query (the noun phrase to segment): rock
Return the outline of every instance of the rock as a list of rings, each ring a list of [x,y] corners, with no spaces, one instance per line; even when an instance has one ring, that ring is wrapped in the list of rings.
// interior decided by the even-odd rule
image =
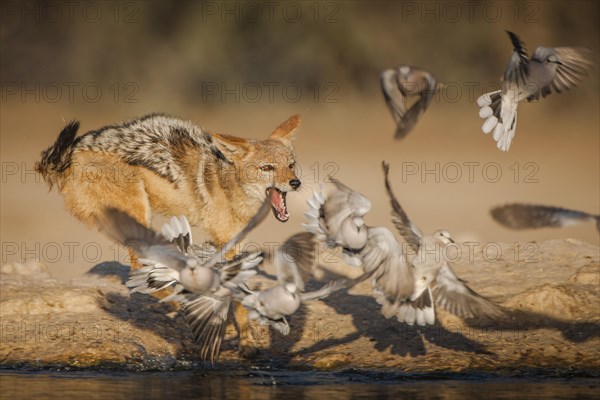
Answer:
[[[571,284],[560,284],[556,285],[548,284],[544,284],[527,290],[515,296],[505,305],[514,309],[531,311],[556,318],[567,319],[575,319],[579,317],[586,316],[592,317],[597,316],[600,309],[600,300],[598,296],[598,292],[585,287],[578,286]]]
[[[600,285],[600,264],[596,263],[592,263],[582,267],[578,269],[576,273],[572,275],[569,281],[575,284],[595,285],[597,289]]]
[[[495,321],[464,321],[440,310],[437,323],[428,327],[411,327],[381,315],[379,306],[372,297],[369,282],[363,282],[348,292],[337,293],[324,300],[307,303],[291,320],[292,332],[287,336],[269,332],[265,327],[258,327],[256,335],[264,346],[254,363],[290,368],[332,370],[355,368],[407,372],[457,372],[474,371],[505,373],[544,369],[555,371],[600,371],[600,360],[597,356],[600,321],[599,248],[583,242],[565,240],[536,243],[534,259],[524,261],[523,257],[513,257],[514,245],[500,244],[504,256],[496,261],[487,258],[476,248],[471,258],[457,260],[452,267],[476,291],[502,301],[502,305],[514,310],[506,319]],[[4,367],[46,368],[53,367],[135,370],[162,370],[195,368],[200,365],[190,331],[180,313],[150,296],[139,294],[130,295],[124,284],[130,268],[114,262],[99,264],[87,273],[68,282],[54,280],[43,264],[30,262],[2,265],[0,284],[0,364]],[[220,367],[244,365],[237,355],[237,336],[233,327],[229,325],[220,360]],[[355,273],[341,264],[332,269]],[[255,283],[270,284],[262,277]],[[526,250],[528,244],[520,244],[520,250]]]

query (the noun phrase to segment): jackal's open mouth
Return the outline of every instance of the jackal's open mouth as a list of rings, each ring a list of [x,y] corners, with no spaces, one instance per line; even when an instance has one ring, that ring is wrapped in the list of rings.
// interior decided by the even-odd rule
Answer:
[[[287,209],[286,201],[286,197],[287,193],[281,191],[275,188],[267,188],[267,195],[270,196],[273,212],[276,218],[281,222],[285,222],[289,219],[289,215]]]

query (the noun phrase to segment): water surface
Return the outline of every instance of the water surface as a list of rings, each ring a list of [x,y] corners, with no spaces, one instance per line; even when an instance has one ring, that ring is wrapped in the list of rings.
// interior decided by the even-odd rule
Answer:
[[[487,398],[510,399],[537,398],[541,399],[600,398],[600,378],[503,378],[479,376],[458,376],[442,377],[429,375],[419,376],[402,376],[377,373],[332,373],[252,370],[248,371],[217,371],[158,373],[37,372],[1,371],[0,376],[0,399],[90,399],[173,398],[203,398],[270,399],[287,398],[291,400],[320,398],[339,399],[354,399],[371,398],[394,399],[405,398],[422,399]]]

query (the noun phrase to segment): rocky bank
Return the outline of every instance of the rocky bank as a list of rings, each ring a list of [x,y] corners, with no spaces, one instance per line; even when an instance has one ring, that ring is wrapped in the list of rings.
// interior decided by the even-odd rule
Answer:
[[[369,295],[369,284],[365,283],[324,300],[307,304],[291,319],[292,333],[287,337],[267,332],[265,327],[253,327],[261,342],[261,352],[251,361],[238,358],[235,329],[231,325],[217,368],[233,368],[258,365],[295,369],[340,370],[350,369],[391,371],[411,373],[479,372],[512,375],[530,371],[600,375],[600,248],[582,241],[567,239],[535,243],[499,244],[493,256],[479,248],[462,248],[470,253],[453,264],[455,270],[473,289],[497,301],[511,311],[500,321],[464,321],[438,310],[438,322],[433,327],[411,327],[381,316],[378,305]],[[209,367],[197,361],[197,348],[183,319],[171,305],[158,303],[154,298],[142,294],[129,295],[124,283],[129,267],[113,262],[102,263],[80,277],[64,283],[54,279],[43,264],[30,262],[23,264],[15,263],[2,266],[0,282],[0,365],[5,368],[31,368],[149,370],[187,369]],[[347,267],[335,265],[325,274],[356,272]]]

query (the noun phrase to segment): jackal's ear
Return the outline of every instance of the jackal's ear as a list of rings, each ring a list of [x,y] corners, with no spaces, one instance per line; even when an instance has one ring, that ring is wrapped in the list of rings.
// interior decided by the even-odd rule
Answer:
[[[215,133],[212,133],[213,144],[216,148],[217,156],[219,158],[226,158],[223,160],[229,163],[235,160],[243,157],[248,151],[250,146],[246,139],[227,135],[223,135]]]
[[[301,119],[299,114],[296,114],[287,119],[286,121],[281,124],[271,133],[270,138],[274,138],[279,139],[285,142],[292,142],[295,138],[297,132],[301,124]]]

